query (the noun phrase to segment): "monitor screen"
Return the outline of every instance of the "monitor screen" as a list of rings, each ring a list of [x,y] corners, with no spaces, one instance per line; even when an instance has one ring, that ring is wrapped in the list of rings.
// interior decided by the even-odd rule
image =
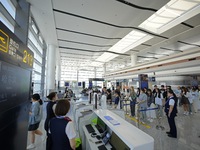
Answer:
[[[105,136],[103,138],[103,143],[106,145],[108,142],[110,138],[110,133],[107,132]]]
[[[130,148],[116,135],[113,131],[110,139],[110,143],[114,149],[119,150],[130,150]]]
[[[97,120],[97,124],[103,131],[103,133],[106,129],[106,125],[98,116]]]
[[[78,82],[78,86],[81,86],[81,82]]]
[[[69,86],[69,82],[65,82],[65,86]]]

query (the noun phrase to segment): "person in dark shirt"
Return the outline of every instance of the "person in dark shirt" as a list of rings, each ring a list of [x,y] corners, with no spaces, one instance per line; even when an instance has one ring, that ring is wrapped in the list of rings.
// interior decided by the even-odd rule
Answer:
[[[112,104],[112,100],[111,91],[110,89],[107,89],[107,102],[109,102],[110,106]]]
[[[158,88],[157,85],[154,85],[154,88],[152,92],[153,94],[156,93],[156,89]]]
[[[136,94],[138,98],[140,95],[140,88],[137,88]]]
[[[52,150],[50,149],[51,147],[51,140],[50,136],[48,132],[49,124],[50,119],[54,117],[55,117],[55,115],[53,109],[54,104],[56,104],[56,100],[58,99],[57,96],[57,92],[51,92],[47,97],[50,101],[48,103],[46,107],[46,114],[47,114],[44,126],[45,129],[47,134],[46,146],[46,150]]]
[[[114,104],[114,108],[117,108],[118,104],[120,100],[119,96],[120,94],[118,90],[115,90],[115,97]]]
[[[70,118],[66,116],[70,108],[70,104],[68,100],[62,99],[58,101],[55,108],[55,113],[56,117],[52,118],[50,121],[49,130],[51,137],[52,141],[51,150],[75,150],[76,146],[75,138],[76,136],[76,132],[75,132],[73,123]]]
[[[147,93],[147,105],[149,108],[152,102],[153,104],[154,100],[154,96],[150,88],[149,90],[148,88]]]
[[[165,132],[167,133],[169,137],[176,138],[177,138],[177,131],[175,121],[175,117],[177,113],[177,100],[176,96],[172,90],[170,89],[167,94],[168,94],[168,98],[165,104],[165,111],[168,119],[169,127],[170,125],[170,130],[169,132]]]

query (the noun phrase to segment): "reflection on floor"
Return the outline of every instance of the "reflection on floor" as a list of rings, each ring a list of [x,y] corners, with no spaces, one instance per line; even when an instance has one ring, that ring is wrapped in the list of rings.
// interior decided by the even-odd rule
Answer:
[[[126,120],[132,124],[138,127],[145,132],[153,137],[155,141],[155,150],[200,150],[200,137],[199,139],[200,133],[200,112],[187,116],[183,115],[182,110],[183,109],[179,107],[179,113],[177,117],[176,118],[176,122],[178,134],[178,138],[177,139],[168,137],[165,131],[169,131],[169,128],[166,116],[165,115],[162,119],[161,125],[166,129],[164,130],[158,130],[156,129],[156,125],[158,125],[158,121],[154,120],[153,122],[149,122],[145,125],[139,124],[139,127],[138,125],[135,120],[136,119],[133,119],[128,116],[126,116]],[[36,137],[36,148],[32,150],[45,150],[45,142],[40,142],[38,137]],[[44,121],[43,119],[41,123],[39,128],[45,135],[44,125]],[[28,139],[27,144],[31,143],[30,142],[28,137]],[[45,105],[44,108],[45,110]],[[45,119],[45,114],[44,117]]]

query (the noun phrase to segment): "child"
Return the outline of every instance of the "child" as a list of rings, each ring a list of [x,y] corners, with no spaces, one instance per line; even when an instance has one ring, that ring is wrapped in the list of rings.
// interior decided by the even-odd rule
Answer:
[[[39,94],[34,94],[32,97],[32,104],[31,109],[29,113],[29,124],[28,131],[30,131],[30,135],[31,143],[27,148],[27,149],[31,149],[35,148],[35,134],[40,135],[43,141],[44,139],[45,138],[41,135],[43,135],[41,131],[39,130],[38,129],[42,116],[42,111],[40,105],[41,104],[42,106],[42,102],[40,98]]]

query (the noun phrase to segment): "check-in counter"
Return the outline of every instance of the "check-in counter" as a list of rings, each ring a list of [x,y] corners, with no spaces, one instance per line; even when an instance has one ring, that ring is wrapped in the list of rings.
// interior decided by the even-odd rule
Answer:
[[[140,150],[154,150],[154,139],[150,136],[144,132],[128,122],[119,116],[112,112],[113,111],[99,109],[94,111],[93,117],[98,117],[106,124],[107,128],[107,129],[111,134],[111,138],[109,144],[108,143],[109,146],[106,145],[106,149],[111,149],[112,146],[113,147],[118,150],[118,147],[119,149],[120,145],[124,145],[125,146],[121,149]],[[86,143],[84,143],[88,149],[98,149],[99,144],[94,144],[96,139],[92,139],[84,125],[83,129],[85,136],[86,140]],[[115,140],[112,139],[112,135],[114,139],[114,135],[115,136]],[[96,133],[96,129],[95,126],[93,126],[95,130]],[[123,143],[123,144],[119,144],[119,143]]]

